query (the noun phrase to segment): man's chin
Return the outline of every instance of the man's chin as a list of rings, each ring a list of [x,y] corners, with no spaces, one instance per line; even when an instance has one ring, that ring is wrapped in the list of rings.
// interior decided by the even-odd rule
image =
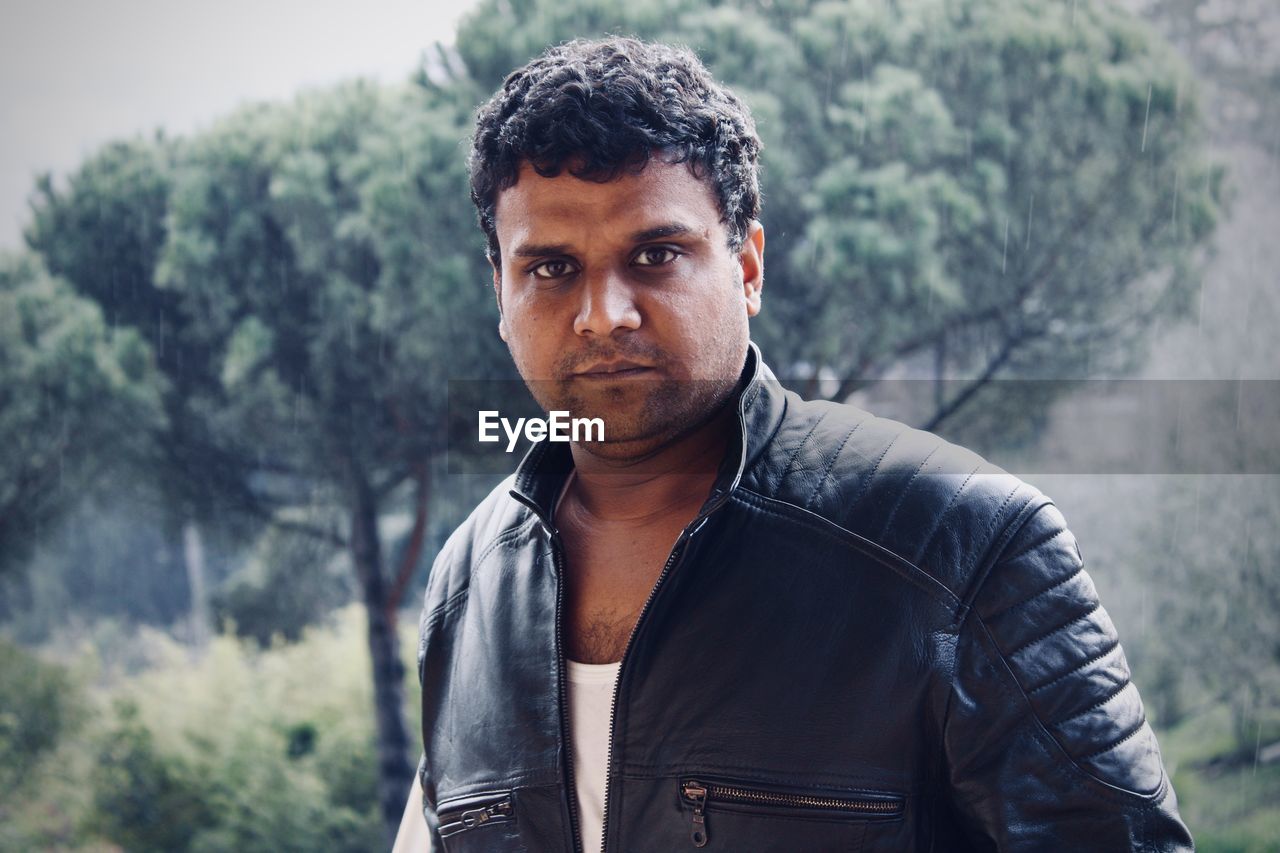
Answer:
[[[575,442],[575,447],[602,461],[621,468],[645,461],[679,442],[703,426],[721,410],[685,412],[673,403],[670,408],[658,410],[647,409],[642,415],[629,418],[620,417],[617,412],[605,418],[605,441]],[[718,458],[706,461],[713,468],[719,464]]]
[[[604,424],[604,442],[632,443],[658,437],[672,429],[679,429],[679,423],[669,423],[676,414],[689,408],[674,385],[669,383],[629,383],[617,386],[591,390],[587,393],[572,393],[561,398],[559,408],[570,413],[571,418],[597,419]]]
[[[576,442],[574,447],[600,460],[622,468],[641,462],[653,456],[669,445],[675,436],[667,434],[629,434],[603,441]]]
[[[564,385],[531,387],[544,411],[565,411],[572,420],[597,420],[603,424],[603,439],[574,443],[598,459],[619,463],[638,462],[661,450],[697,428],[720,410],[724,396],[732,391],[732,386],[702,380],[694,382],[628,382],[572,387]],[[538,394],[541,389],[560,393]]]
[[[601,448],[601,454],[614,455],[622,449],[636,447],[647,444],[658,444],[671,437],[669,425],[657,423],[650,419],[639,417],[634,413],[620,413],[615,410],[608,412],[593,412],[589,410],[585,417],[598,419],[604,424],[603,439],[582,443],[590,449]]]

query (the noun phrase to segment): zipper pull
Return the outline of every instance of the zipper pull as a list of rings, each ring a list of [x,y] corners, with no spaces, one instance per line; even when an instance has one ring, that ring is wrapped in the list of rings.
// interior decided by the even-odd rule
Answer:
[[[483,824],[495,817],[510,816],[510,802],[504,801],[482,807],[465,811],[461,814],[460,819],[466,828],[470,829]]]
[[[708,840],[705,818],[705,807],[708,794],[707,788],[696,782],[686,782],[683,787],[683,796],[694,803],[693,821],[691,839],[695,847],[701,848],[707,846]]]

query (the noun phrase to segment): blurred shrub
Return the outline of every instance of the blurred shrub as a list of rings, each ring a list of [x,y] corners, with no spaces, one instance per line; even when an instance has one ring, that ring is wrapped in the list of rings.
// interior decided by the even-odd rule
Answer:
[[[298,640],[304,629],[352,598],[353,586],[345,556],[336,553],[333,545],[311,537],[271,528],[263,534],[252,554],[212,597],[211,602],[218,630],[234,632],[238,636],[256,639],[261,646],[268,646],[276,634],[290,641]]]
[[[0,641],[0,850],[248,852],[381,850],[386,845],[377,804],[377,771],[368,658],[363,647],[365,624],[362,608],[357,603],[330,614],[324,625],[301,630],[297,643],[274,641],[266,646],[224,634],[199,653],[160,632],[146,629],[106,636],[110,648],[97,650],[98,634],[51,649],[81,663],[73,668],[47,663],[20,647]],[[417,687],[411,663],[413,626],[406,620],[400,643],[406,654],[406,705],[416,703]]]
[[[5,639],[0,639],[0,851],[22,851],[79,847],[78,817],[84,810],[86,784],[70,785],[65,781],[82,773],[90,758],[74,749],[85,735],[89,704],[76,672],[45,661]]]
[[[63,737],[75,731],[83,720],[82,696],[66,670],[61,667],[45,663],[20,647],[0,637],[0,741],[0,815],[8,803],[28,785],[36,765],[52,751]]]
[[[87,825],[91,832],[101,835],[130,851],[163,851],[188,849],[193,836],[214,819],[209,804],[204,801],[199,780],[189,765],[176,756],[163,754],[156,748],[152,734],[139,719],[137,705],[122,700],[116,707],[117,723],[103,739],[90,782],[93,789],[92,808]]]
[[[237,851],[359,851],[380,849],[383,832],[376,808],[376,768],[367,656],[363,652],[364,616],[357,605],[336,612],[328,627],[299,630],[299,643],[259,645],[223,635],[215,638],[203,656],[193,657],[189,649],[160,634],[150,635],[152,668],[122,680],[111,692],[129,699],[116,705],[114,723],[99,736],[98,761],[91,778],[94,794],[87,829],[130,850]]]
[[[1147,649],[1163,700],[1171,711],[1170,724],[1195,710],[1181,706],[1187,694],[1208,698],[1208,706],[1221,702],[1230,707],[1234,748],[1230,761],[1248,766],[1257,764],[1261,747],[1280,739],[1280,574],[1275,570],[1280,558],[1280,478],[1269,476],[1197,477],[1174,478],[1161,495],[1162,511],[1152,519],[1136,547],[1145,547],[1152,555],[1152,602],[1156,619],[1164,633]]]

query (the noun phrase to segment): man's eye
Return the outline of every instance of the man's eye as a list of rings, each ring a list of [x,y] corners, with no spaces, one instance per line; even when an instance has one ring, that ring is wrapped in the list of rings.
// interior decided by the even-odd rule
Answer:
[[[678,256],[678,253],[671,249],[663,247],[651,247],[643,250],[637,255],[636,260],[640,266],[660,266],[673,260]],[[662,259],[665,254],[671,257],[666,260]]]
[[[530,272],[535,278],[543,280],[551,280],[562,277],[570,272],[571,268],[569,262],[562,260],[552,260],[540,264],[530,269]]]

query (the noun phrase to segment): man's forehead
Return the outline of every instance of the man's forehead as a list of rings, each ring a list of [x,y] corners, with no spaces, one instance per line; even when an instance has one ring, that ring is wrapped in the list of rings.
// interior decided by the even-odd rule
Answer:
[[[508,255],[513,258],[538,258],[556,255],[578,253],[585,245],[597,243],[602,234],[625,245],[630,245],[666,239],[709,242],[713,239],[710,227],[688,224],[671,218],[654,225],[643,225],[629,233],[610,229],[607,224],[576,222],[565,224],[543,223],[541,227],[515,227],[509,241]]]
[[[693,176],[687,165],[651,161],[638,175],[626,172],[611,182],[586,181],[573,176],[566,169],[554,178],[541,177],[526,161],[522,163],[516,184],[500,193],[495,208],[496,224],[503,243],[512,246],[522,242],[580,231],[604,231],[636,241],[667,236],[710,239],[721,223],[713,191],[705,182]],[[669,233],[656,233],[665,228]]]

